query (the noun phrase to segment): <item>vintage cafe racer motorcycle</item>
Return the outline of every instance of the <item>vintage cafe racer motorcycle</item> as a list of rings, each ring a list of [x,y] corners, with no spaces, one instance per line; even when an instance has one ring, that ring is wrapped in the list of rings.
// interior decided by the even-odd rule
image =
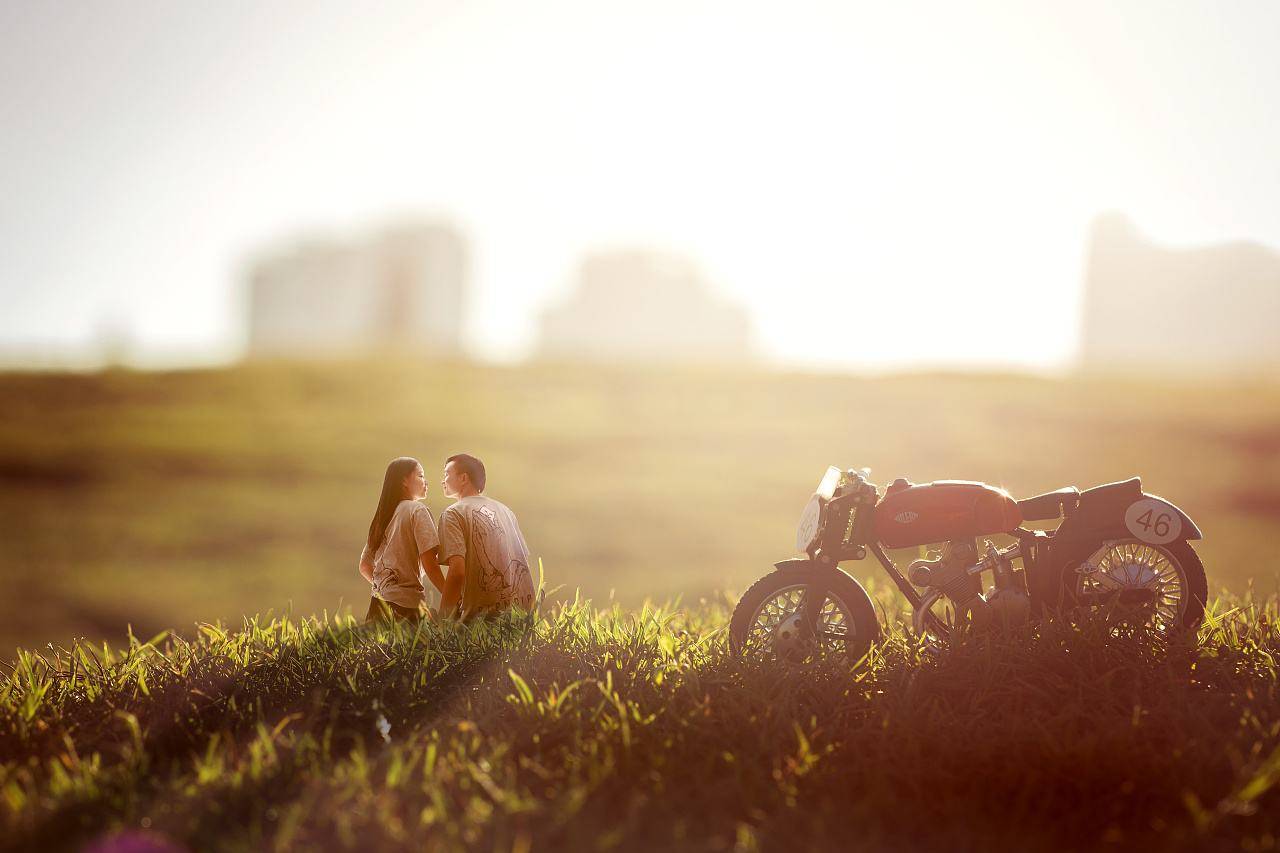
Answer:
[[[1203,566],[1189,541],[1201,539],[1201,531],[1181,509],[1160,497],[1144,493],[1138,477],[1081,491],[1071,487],[1017,501],[1004,490],[979,482],[941,481],[917,485],[898,478],[881,494],[866,472],[830,467],[801,516],[796,545],[807,556],[775,563],[776,570],[751,585],[734,610],[730,628],[730,644],[740,652],[802,663],[836,654],[859,660],[879,637],[880,627],[869,596],[860,583],[839,568],[840,562],[874,556],[912,606],[915,633],[940,640],[995,624],[1010,624],[1055,610],[1168,636],[1200,627],[1208,590]],[[885,550],[936,545],[928,557],[911,562],[904,576]],[[1029,529],[1022,523],[1058,520],[1062,522],[1052,531]],[[999,534],[1015,540],[1003,548],[976,539]]]

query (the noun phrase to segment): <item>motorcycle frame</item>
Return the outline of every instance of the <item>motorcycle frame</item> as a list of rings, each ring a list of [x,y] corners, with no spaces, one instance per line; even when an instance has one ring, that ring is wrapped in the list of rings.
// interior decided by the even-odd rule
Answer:
[[[872,553],[903,596],[908,600],[914,611],[919,611],[924,599],[889,556],[874,535],[874,512],[879,492],[873,484],[865,483],[856,489],[827,501],[822,508],[823,521],[816,546],[809,551],[809,559],[787,559],[774,564],[776,568],[783,570],[816,565],[839,571],[839,563],[848,560],[860,560],[866,557],[868,550]],[[802,605],[807,621],[813,618],[807,611],[823,599],[823,594],[813,595],[814,590],[807,590]],[[932,612],[925,614],[925,621],[937,631],[945,630],[940,620]]]
[[[1161,497],[1143,492],[1138,477],[1125,481],[1107,484],[1082,492],[1074,502],[1063,500],[1061,511],[1062,524],[1053,531],[1033,530],[1020,526],[1003,534],[1017,539],[1018,550],[1007,559],[1022,559],[1022,571],[1034,615],[1063,604],[1065,593],[1064,575],[1084,560],[1105,541],[1132,537],[1124,522],[1125,510],[1133,501],[1148,498],[1160,501],[1181,519],[1187,541],[1203,537],[1198,527],[1181,509]],[[774,564],[779,569],[819,565],[837,572],[840,561],[864,559],[869,550],[917,614],[927,598],[904,576],[875,535],[875,509],[879,495],[875,485],[861,481],[854,489],[824,502],[819,536],[806,559],[789,559]],[[930,611],[923,614],[924,622],[936,630],[944,630],[941,620]],[[822,595],[806,597],[806,602],[822,600]]]

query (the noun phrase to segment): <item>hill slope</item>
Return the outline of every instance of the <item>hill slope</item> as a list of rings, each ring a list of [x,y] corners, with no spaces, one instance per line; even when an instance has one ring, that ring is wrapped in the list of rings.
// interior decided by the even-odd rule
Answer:
[[[489,465],[489,492],[512,506],[552,585],[627,604],[744,588],[792,550],[798,514],[827,464],[870,467],[881,485],[898,476],[987,480],[1025,496],[1071,484],[1084,487],[1141,474],[1148,489],[1183,506],[1206,532],[1200,548],[1212,589],[1276,588],[1278,567],[1270,547],[1280,536],[1280,386],[992,376],[891,376],[882,378],[730,371],[532,366],[512,368],[390,359],[384,363],[295,366],[283,364],[176,373],[109,372],[95,375],[0,375],[0,586],[0,659],[9,659],[14,645],[38,646],[77,635],[120,642],[129,623],[139,635],[272,609],[311,613],[349,603],[363,613],[369,590],[356,573],[356,561],[388,459],[405,453],[425,460],[436,513],[446,504],[435,485],[444,456],[465,449]],[[851,566],[873,577],[875,566]]]

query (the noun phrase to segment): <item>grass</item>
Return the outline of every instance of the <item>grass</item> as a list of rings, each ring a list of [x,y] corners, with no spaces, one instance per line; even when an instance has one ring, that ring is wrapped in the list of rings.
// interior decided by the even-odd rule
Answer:
[[[0,847],[13,850],[124,849],[145,839],[202,850],[381,849],[412,845],[429,849],[1020,849],[1273,849],[1280,834],[1280,633],[1276,600],[1218,599],[1197,642],[1162,649],[1145,640],[1113,641],[1052,622],[926,654],[890,609],[892,629],[864,667],[792,671],[733,658],[724,649],[725,605],[714,599],[685,608],[595,609],[582,600],[558,604],[544,614],[477,625],[360,626],[347,616],[248,618],[239,631],[205,623],[190,639],[170,636],[116,650],[84,643],[19,656],[0,691]]]

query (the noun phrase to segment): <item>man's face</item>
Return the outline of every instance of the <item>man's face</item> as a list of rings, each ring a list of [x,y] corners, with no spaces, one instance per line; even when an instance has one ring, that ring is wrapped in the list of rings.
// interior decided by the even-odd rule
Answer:
[[[452,461],[445,464],[442,481],[442,488],[446,497],[456,498],[461,494],[461,490],[468,481],[468,475],[460,470],[456,462]]]

